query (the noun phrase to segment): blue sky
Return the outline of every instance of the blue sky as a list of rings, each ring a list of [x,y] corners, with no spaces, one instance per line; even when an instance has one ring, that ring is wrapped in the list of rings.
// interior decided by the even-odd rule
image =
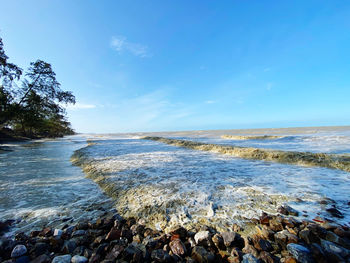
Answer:
[[[1,0],[0,33],[10,60],[26,69],[30,62],[40,58],[52,64],[63,89],[73,91],[77,99],[77,104],[67,109],[69,119],[76,131],[102,133],[117,132],[278,127],[336,125],[350,125],[350,1],[344,1],[189,1],[112,1],[74,0],[27,1]]]

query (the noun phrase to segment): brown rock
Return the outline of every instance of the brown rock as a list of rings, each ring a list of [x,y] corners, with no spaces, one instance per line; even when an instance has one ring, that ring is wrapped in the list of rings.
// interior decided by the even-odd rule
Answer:
[[[320,241],[320,239],[310,230],[306,228],[307,229],[304,229],[299,232],[299,236],[304,242],[308,244],[315,243],[319,243]]]
[[[269,225],[270,218],[269,217],[266,213],[262,213],[262,214],[259,218],[259,220],[260,224],[265,225]]]
[[[121,230],[117,229],[119,228],[114,227],[112,228],[111,229],[107,235],[105,239],[110,242],[110,241],[120,239],[121,235]]]
[[[215,257],[212,253],[207,251],[207,250],[200,246],[195,246],[192,251],[192,259],[199,263],[208,263],[213,262],[215,261]]]
[[[239,258],[230,256],[231,257],[229,257],[226,259],[228,263],[240,263],[241,261]]]
[[[268,252],[264,251],[262,251],[259,256],[259,257],[263,262],[268,263],[274,263],[278,262],[273,255]]]
[[[171,251],[176,255],[182,257],[186,255],[186,250],[185,246],[180,239],[176,239],[172,241],[169,244]]]
[[[257,235],[254,235],[252,238],[254,246],[258,251],[267,251],[269,252],[273,250],[273,249],[269,241],[265,240],[261,238]]]
[[[298,229],[296,228],[292,228],[288,226],[286,226],[286,228],[288,231],[290,233],[294,235],[298,235]]]
[[[295,259],[292,257],[286,257],[285,262],[286,263],[297,263],[296,259]]]
[[[274,232],[271,230],[266,227],[268,226],[255,226],[255,227],[257,231],[257,235],[264,239],[268,240],[272,240],[274,236]]]
[[[180,226],[178,226],[174,228],[170,231],[171,236],[172,235],[178,235],[182,240],[186,239],[188,231],[187,233],[187,231],[184,227]]]
[[[242,252],[244,252],[246,254],[251,254],[255,257],[257,258],[258,256],[258,251],[254,248],[255,247],[249,244],[247,242],[245,246],[242,250]]]
[[[276,232],[278,231],[282,231],[284,228],[283,229],[282,218],[280,217],[275,217],[271,219],[270,218],[269,225],[271,229],[272,230]]]
[[[223,250],[219,250],[219,254],[220,256],[223,260],[227,260],[228,257],[230,257],[230,253],[226,251]]]
[[[212,237],[213,244],[214,243],[218,250],[225,250],[226,248],[224,244],[224,241],[221,235],[217,233]]]
[[[224,232],[220,234],[222,235],[223,240],[226,247],[234,247],[243,248],[244,246],[244,241],[243,239],[238,233],[234,232]]]
[[[106,255],[106,259],[113,260],[117,259],[122,252],[123,252],[124,248],[124,247],[119,245],[115,245],[111,251]]]
[[[231,251],[231,256],[234,257],[239,258],[237,259],[242,260],[243,254],[243,252],[238,248],[233,248]]]
[[[53,234],[51,233],[53,233],[51,228],[48,227],[44,229],[39,233],[39,236],[43,236],[47,237],[51,235]]]

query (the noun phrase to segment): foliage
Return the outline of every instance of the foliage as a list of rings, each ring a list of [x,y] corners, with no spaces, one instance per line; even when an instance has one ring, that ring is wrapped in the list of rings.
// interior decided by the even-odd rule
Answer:
[[[63,105],[71,104],[75,104],[75,97],[70,91],[63,91],[50,64],[44,61],[40,60],[31,63],[27,71],[23,75],[23,70],[14,64],[9,62],[4,50],[2,40],[0,37],[0,127],[11,127],[20,135],[32,137],[56,137],[74,133],[70,126],[70,124],[65,117],[66,113]]]

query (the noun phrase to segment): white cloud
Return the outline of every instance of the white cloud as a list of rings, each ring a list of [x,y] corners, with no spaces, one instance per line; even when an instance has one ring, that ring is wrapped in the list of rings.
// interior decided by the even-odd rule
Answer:
[[[271,82],[267,83],[266,88],[267,90],[271,90],[273,85],[273,84],[274,83]]]
[[[207,104],[213,104],[218,102],[213,100],[212,100],[208,100],[204,102]]]
[[[69,110],[74,110],[87,109],[91,109],[96,108],[96,105],[92,104],[77,103],[73,105],[71,105],[71,104],[66,107]]]
[[[136,56],[141,57],[150,57],[151,55],[149,52],[148,47],[144,45],[138,43],[134,43],[127,40],[128,39],[124,36],[113,36],[110,44],[113,49],[120,53],[125,52],[123,51],[128,52]]]
[[[264,72],[268,72],[272,69],[268,67],[264,69]]]

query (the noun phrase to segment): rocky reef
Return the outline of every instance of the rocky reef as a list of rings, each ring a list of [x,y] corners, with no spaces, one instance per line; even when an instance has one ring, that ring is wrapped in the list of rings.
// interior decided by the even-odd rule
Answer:
[[[269,161],[290,164],[309,166],[317,166],[335,169],[338,169],[350,172],[350,156],[346,155],[319,153],[289,151],[286,151],[248,147],[243,147],[223,145],[211,144],[186,140],[172,139],[160,137],[143,137],[143,139],[157,141],[176,146],[197,150],[206,151],[224,154],[242,158],[249,159]]]
[[[7,263],[14,262],[29,263],[68,263],[101,262],[105,263],[140,262],[192,262],[207,263],[211,262],[246,263],[276,263],[281,262],[288,263],[299,262],[303,263],[350,262],[350,231],[348,227],[328,222],[321,218],[310,221],[300,221],[292,218],[293,211],[286,207],[281,207],[278,211],[286,215],[269,215],[264,213],[257,219],[242,227],[234,224],[229,231],[220,232],[210,226],[202,225],[192,232],[181,226],[176,226],[166,233],[160,230],[151,229],[145,226],[143,219],[130,218],[124,219],[114,211],[110,211],[92,221],[83,221],[65,225],[62,229],[57,229],[46,227],[39,231],[33,231],[28,234],[22,233],[17,233],[14,239],[4,238],[0,239],[0,261]]]

